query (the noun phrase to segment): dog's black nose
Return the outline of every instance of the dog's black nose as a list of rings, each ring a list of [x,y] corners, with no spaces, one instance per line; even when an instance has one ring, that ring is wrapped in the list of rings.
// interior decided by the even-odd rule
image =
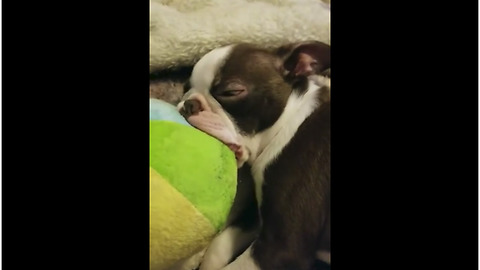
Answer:
[[[185,117],[187,117],[196,114],[201,111],[201,105],[199,101],[195,99],[190,99],[192,100],[187,100],[184,102],[183,109],[183,113]]]

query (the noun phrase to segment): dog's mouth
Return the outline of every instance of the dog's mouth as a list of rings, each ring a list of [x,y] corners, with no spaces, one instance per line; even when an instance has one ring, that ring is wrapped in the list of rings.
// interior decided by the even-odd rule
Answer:
[[[202,111],[195,114],[188,116],[186,119],[189,123],[198,129],[214,137],[222,142],[235,154],[237,161],[243,158],[244,154],[243,152],[243,148],[239,142],[237,134],[227,127],[224,122],[219,115],[209,111]]]

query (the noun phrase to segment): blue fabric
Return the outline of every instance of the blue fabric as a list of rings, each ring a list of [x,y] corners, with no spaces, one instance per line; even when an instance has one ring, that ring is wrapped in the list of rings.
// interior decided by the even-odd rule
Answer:
[[[191,126],[178,111],[176,107],[162,100],[150,98],[150,120],[162,120],[174,122],[185,125],[190,126]]]

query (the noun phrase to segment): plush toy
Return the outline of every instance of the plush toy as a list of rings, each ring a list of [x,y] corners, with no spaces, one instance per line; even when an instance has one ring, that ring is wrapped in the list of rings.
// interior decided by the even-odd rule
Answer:
[[[150,99],[150,269],[155,270],[167,269],[178,261],[191,256],[205,248],[212,239],[225,225],[236,191],[237,170],[235,157],[228,147],[216,139],[190,126],[178,112],[174,106],[160,100]]]

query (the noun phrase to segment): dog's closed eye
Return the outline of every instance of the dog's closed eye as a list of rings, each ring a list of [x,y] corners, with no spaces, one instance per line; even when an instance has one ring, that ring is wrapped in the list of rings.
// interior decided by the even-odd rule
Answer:
[[[235,99],[244,97],[247,93],[248,92],[246,86],[240,83],[234,82],[233,83],[229,83],[224,89],[222,89],[215,94],[216,97],[222,99],[226,99],[230,100],[231,99]]]

